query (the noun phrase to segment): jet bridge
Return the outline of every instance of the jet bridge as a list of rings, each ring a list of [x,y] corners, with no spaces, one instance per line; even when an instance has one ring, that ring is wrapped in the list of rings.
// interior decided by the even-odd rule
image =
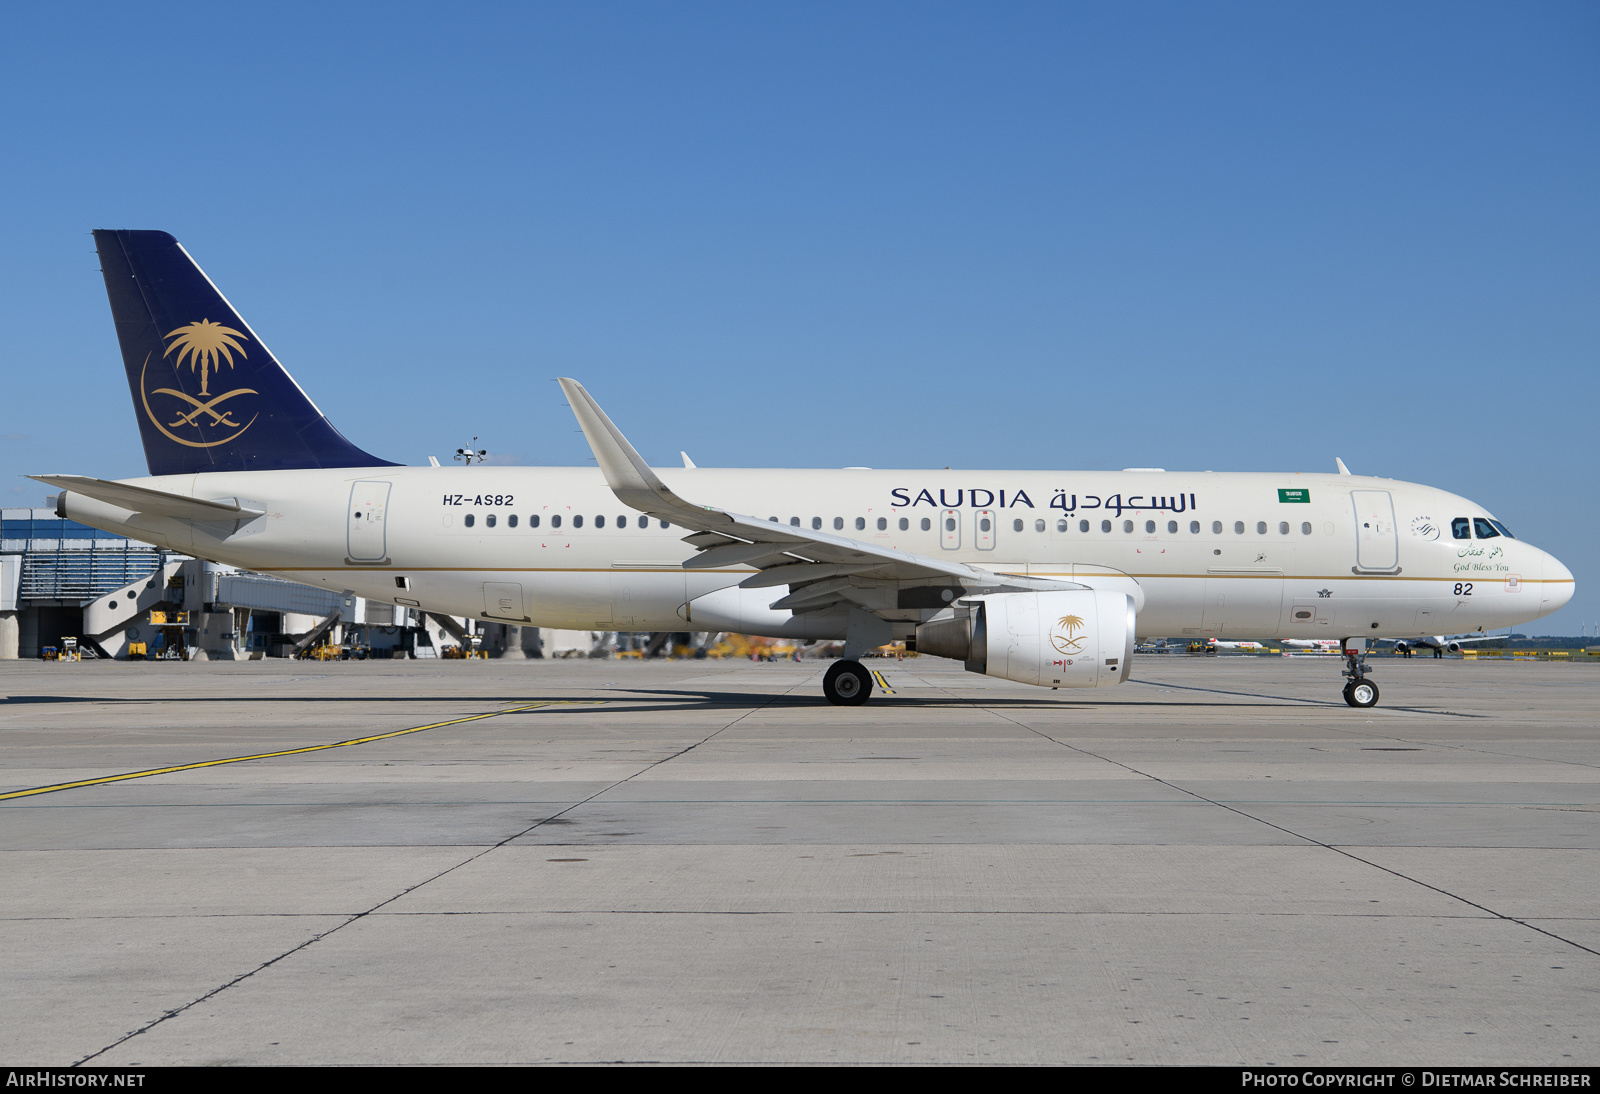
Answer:
[[[155,574],[90,601],[83,609],[83,637],[88,648],[103,657],[125,658],[129,640],[150,640],[161,625],[151,623],[150,611],[182,613],[186,644],[192,658],[264,656],[272,652],[295,654],[330,632],[336,624],[406,624],[407,619],[396,620],[389,605],[371,605],[389,616],[381,621],[353,593],[337,593],[274,577],[234,569],[191,558],[164,556]],[[246,647],[241,642],[253,614],[277,616],[276,649]]]

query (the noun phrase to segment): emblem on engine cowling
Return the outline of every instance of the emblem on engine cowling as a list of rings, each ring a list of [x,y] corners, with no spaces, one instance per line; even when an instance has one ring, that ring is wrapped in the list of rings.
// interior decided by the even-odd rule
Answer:
[[[1051,645],[1059,652],[1063,654],[1081,653],[1087,636],[1076,637],[1076,632],[1085,629],[1086,625],[1083,619],[1076,615],[1068,615],[1060,618],[1050,632]]]

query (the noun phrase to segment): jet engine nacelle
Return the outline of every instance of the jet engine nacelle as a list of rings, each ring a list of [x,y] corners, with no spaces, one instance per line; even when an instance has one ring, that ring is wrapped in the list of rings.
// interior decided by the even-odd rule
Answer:
[[[1393,647],[1395,653],[1404,655],[1411,647],[1410,643],[1403,640],[1396,640]]]
[[[1039,686],[1085,688],[1106,686],[1126,681],[1130,670],[1135,640],[1136,607],[1133,598],[1124,593],[1099,590],[1075,590],[1034,593],[1007,593],[964,599],[955,606],[953,617],[925,622],[916,629],[916,651],[964,661],[969,671]]]

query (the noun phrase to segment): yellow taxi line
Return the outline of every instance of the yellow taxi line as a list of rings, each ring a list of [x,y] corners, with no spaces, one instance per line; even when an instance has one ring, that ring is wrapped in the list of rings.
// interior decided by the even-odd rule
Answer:
[[[337,742],[272,752],[224,758],[139,771],[1,793],[0,800],[11,799],[170,773],[358,745],[447,726],[554,706],[597,705],[602,701],[545,701],[374,735]]]

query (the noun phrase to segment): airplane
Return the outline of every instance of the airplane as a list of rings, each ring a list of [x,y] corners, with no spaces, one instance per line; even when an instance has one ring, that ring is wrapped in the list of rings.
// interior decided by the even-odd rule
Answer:
[[[1341,643],[1335,639],[1291,639],[1280,639],[1280,646],[1290,649],[1321,651],[1333,651],[1341,648]]]
[[[1246,651],[1259,651],[1267,648],[1262,642],[1250,640],[1242,641],[1227,641],[1213,638],[1207,640],[1207,644],[1216,648]]]
[[[1136,635],[1340,640],[1347,704],[1370,708],[1380,696],[1365,661],[1370,640],[1512,625],[1551,614],[1574,595],[1574,575],[1551,555],[1514,537],[1478,504],[1426,485],[1339,474],[931,470],[651,468],[577,380],[559,381],[599,467],[402,466],[359,449],[333,426],[173,236],[161,231],[98,230],[94,234],[150,476],[114,481],[67,473],[33,476],[60,489],[54,507],[61,516],[185,554],[425,611],[517,625],[626,631],[705,630],[845,642],[822,684],[827,701],[846,706],[866,702],[874,683],[860,656],[894,639],[921,653],[961,660],[968,671],[1054,689],[1107,687],[1128,679]]]
[[[1510,633],[1499,635],[1428,635],[1407,639],[1393,639],[1393,646],[1396,653],[1408,657],[1412,649],[1427,648],[1432,650],[1435,658],[1442,658],[1445,652],[1459,653],[1466,644],[1507,639]]]

